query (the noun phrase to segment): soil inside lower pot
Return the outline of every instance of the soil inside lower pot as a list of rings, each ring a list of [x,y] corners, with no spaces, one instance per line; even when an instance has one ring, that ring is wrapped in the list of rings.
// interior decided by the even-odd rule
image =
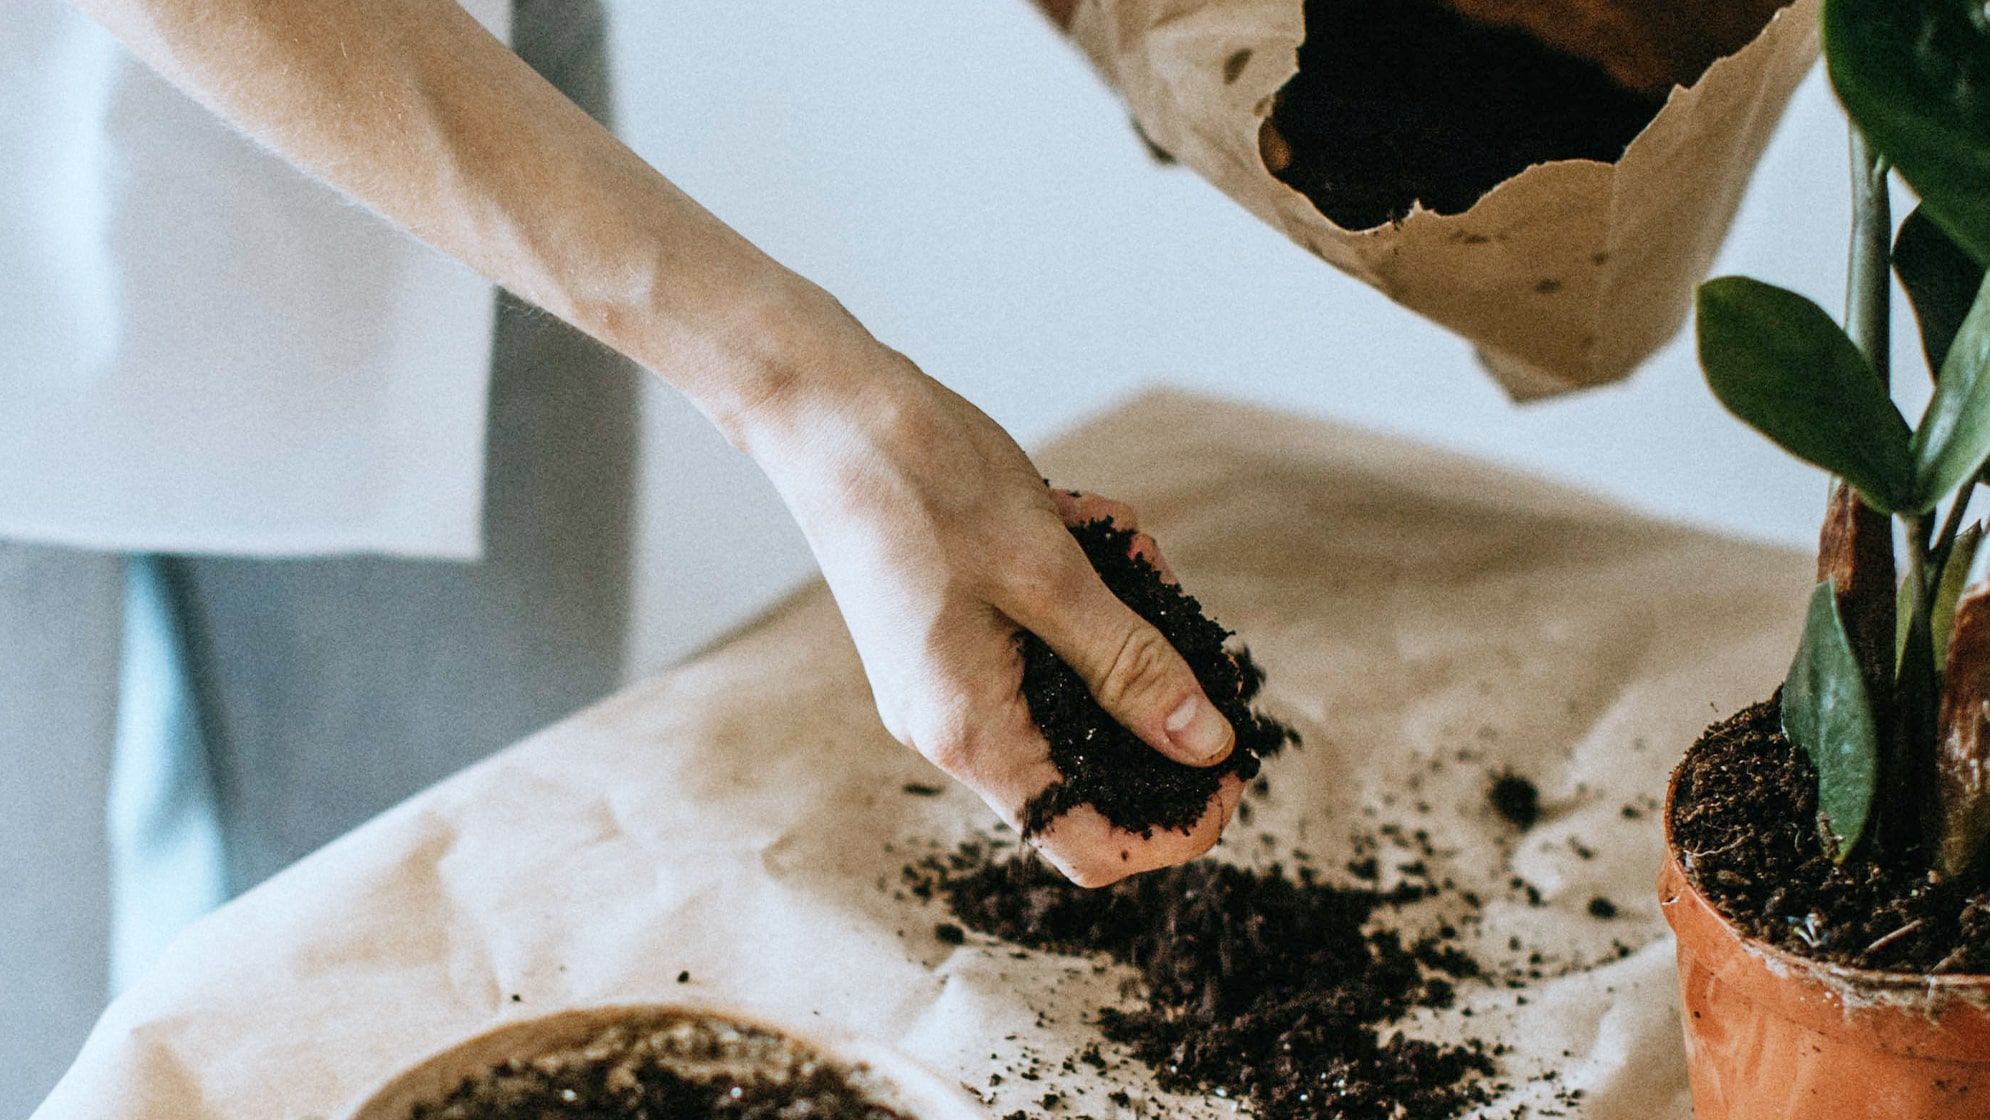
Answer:
[[[441,1103],[416,1106],[410,1120],[791,1120],[910,1120],[903,1114],[878,1103],[852,1081],[852,1073],[793,1040],[752,1027],[705,1018],[675,1017],[612,1025],[584,1045],[510,1062],[463,1081]]]
[[[1261,760],[1299,738],[1290,728],[1250,708],[1264,678],[1247,651],[1225,649],[1231,633],[1206,615],[1197,600],[1166,580],[1145,557],[1128,555],[1135,534],[1102,519],[1070,530],[1107,587],[1172,643],[1236,733],[1236,750],[1221,763],[1200,769],[1170,761],[1111,717],[1093,698],[1082,678],[1038,637],[1026,632],[1019,639],[1023,666],[1022,691],[1033,720],[1050,745],[1050,757],[1062,778],[1028,802],[1021,814],[1025,836],[1042,832],[1059,816],[1081,804],[1094,806],[1113,826],[1145,836],[1157,828],[1187,832],[1201,819],[1225,777],[1234,775],[1246,782],[1257,775]]]
[[[1942,883],[1929,874],[1926,854],[1910,850],[1873,858],[1864,847],[1842,866],[1832,861],[1818,832],[1816,774],[1808,759],[1781,732],[1779,698],[1771,698],[1709,728],[1688,753],[1680,769],[1671,820],[1674,842],[1689,878],[1718,911],[1746,935],[1806,958],[1851,967],[1934,974],[1990,974],[1990,891]]]
[[[1102,1009],[1099,1020],[1107,1037],[1126,1045],[1166,1089],[1240,1099],[1259,1120],[1451,1120],[1486,1100],[1495,1044],[1448,1045],[1407,1037],[1392,1026],[1414,1008],[1449,1006],[1457,980],[1481,975],[1481,965],[1438,933],[1413,938],[1373,923],[1378,912],[1425,897],[1434,888],[1408,884],[1389,892],[1326,885],[1305,868],[1295,880],[1276,868],[1248,870],[1207,861],[1151,873],[1096,891],[1071,886],[1028,855],[999,856],[988,846],[975,844],[907,870],[908,877],[943,895],[956,920],[974,930],[1026,947],[1078,954],[1098,953],[1139,970],[1144,984],[1139,1007]]]
[[[1524,31],[1474,22],[1438,0],[1305,0],[1306,38],[1299,50],[1299,71],[1279,93],[1264,144],[1267,166],[1279,179],[1308,196],[1325,217],[1347,230],[1367,229],[1404,218],[1416,202],[1438,213],[1463,213],[1492,188],[1536,163],[1569,159],[1616,160],[1662,106],[1664,98],[1623,88],[1596,64],[1549,47]]]

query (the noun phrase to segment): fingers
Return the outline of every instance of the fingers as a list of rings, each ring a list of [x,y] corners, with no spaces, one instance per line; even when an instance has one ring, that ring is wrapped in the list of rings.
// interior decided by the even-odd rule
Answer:
[[[1049,491],[1059,514],[1067,526],[1076,526],[1099,520],[1109,520],[1121,529],[1138,530],[1137,512],[1129,504],[1094,494],[1053,489]]]
[[[1158,543],[1154,538],[1145,533],[1135,533],[1129,549],[1129,554],[1144,559],[1159,572],[1164,582],[1176,586],[1179,581],[1161,552]]]
[[[1040,637],[1083,678],[1094,697],[1115,719],[1166,756],[1188,765],[1210,765],[1226,757],[1234,746],[1234,731],[1203,692],[1185,661],[1160,633],[1107,590],[1075,544],[1063,542],[1059,578],[1018,587],[1008,602],[996,603],[1014,620]],[[1138,519],[1132,506],[1097,495],[1052,489],[1053,502],[1067,526],[1108,519],[1121,529],[1137,529]],[[1129,551],[1148,560],[1171,583],[1175,579],[1152,536],[1136,532]]]
[[[1074,527],[1100,520],[1108,520],[1120,529],[1136,531],[1128,554],[1141,557],[1158,570],[1166,582],[1173,584],[1179,583],[1154,538],[1138,531],[1138,516],[1134,508],[1126,503],[1089,493],[1053,490],[1051,494],[1059,515],[1067,526]]]
[[[1226,775],[1202,816],[1187,833],[1158,829],[1146,838],[1114,827],[1094,808],[1084,804],[1061,815],[1029,842],[1062,874],[1081,887],[1100,887],[1135,874],[1184,863],[1202,855],[1216,844],[1241,799],[1245,786],[1234,774]],[[920,747],[922,753],[977,793],[1012,828],[1021,831],[1023,806],[1062,777],[1022,703],[998,707],[970,724],[960,722],[947,729],[928,728],[934,738]]]
[[[1245,785],[1234,776],[1226,777],[1201,818],[1188,833],[1158,830],[1146,839],[1115,828],[1091,806],[1081,806],[1060,817],[1035,841],[1040,852],[1060,873],[1080,887],[1099,888],[1129,876],[1184,863],[1201,856],[1216,844],[1241,798]]]
[[[1073,542],[1062,542],[1071,555],[1058,565],[1051,580],[1017,588],[996,606],[1043,640],[1077,672],[1101,707],[1144,741],[1169,758],[1190,765],[1211,765],[1225,758],[1234,746],[1235,732],[1200,687],[1186,662],[1163,635],[1107,590]]]

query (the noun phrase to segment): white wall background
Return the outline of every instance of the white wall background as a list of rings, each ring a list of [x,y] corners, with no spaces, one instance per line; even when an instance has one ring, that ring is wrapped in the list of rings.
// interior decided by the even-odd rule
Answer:
[[[1725,415],[1704,387],[1684,335],[1626,385],[1525,407],[1511,405],[1476,367],[1465,345],[1307,255],[1184,170],[1157,168],[1127,126],[1124,109],[1023,0],[611,0],[622,134],[644,157],[771,253],[836,293],[879,335],[985,409],[1031,446],[1144,386],[1166,383],[1388,429],[1569,479],[1664,516],[1804,546],[1813,541],[1824,482]],[[811,572],[806,550],[767,485],[687,407],[659,384],[645,397],[647,438],[633,671],[642,673],[673,661],[754,613]],[[1813,74],[1766,157],[1719,266],[1797,288],[1835,311],[1841,300],[1847,193],[1844,131],[1827,86]],[[1908,369],[1912,329],[1903,324],[1896,340]],[[1926,394],[1915,377],[1904,395]]]

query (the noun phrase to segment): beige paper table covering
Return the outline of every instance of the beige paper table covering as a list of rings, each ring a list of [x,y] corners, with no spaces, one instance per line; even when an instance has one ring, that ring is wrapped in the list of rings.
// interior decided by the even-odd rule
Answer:
[[[1070,35],[1122,96],[1146,137],[1242,205],[1323,260],[1476,343],[1489,372],[1515,397],[1536,397],[1619,380],[1681,328],[1694,286],[1709,270],[1757,162],[1796,87],[1817,57],[1818,0],[1798,0],[1769,20],[1760,35],[1672,94],[1657,116],[1615,163],[1566,159],[1535,165],[1499,185],[1465,213],[1445,216],[1418,208],[1402,222],[1354,232],[1331,223],[1305,196],[1271,175],[1261,159],[1258,135],[1276,94],[1297,70],[1297,51],[1306,34],[1303,0],[1076,0]],[[1676,0],[1640,0],[1613,6],[1642,14],[1632,23],[1661,28],[1680,19]]]
[[[391,811],[196,926],[107,1014],[41,1120],[334,1118],[406,1064],[503,1021],[596,1002],[701,999],[889,1041],[973,1087],[1025,1049],[1050,1068],[1094,1039],[1087,1009],[1119,999],[1125,973],[1038,953],[1023,961],[975,936],[958,949],[934,939],[939,910],[892,890],[908,858],[989,826],[990,814],[966,793],[911,797],[900,786],[938,775],[878,729],[857,660],[825,591],[814,588],[720,650],[553,727]],[[1586,1096],[1569,1112],[1596,1120],[1682,1120],[1688,1115],[1669,954],[1651,886],[1661,855],[1655,819],[1626,820],[1622,806],[1652,803],[1680,749],[1710,718],[1767,693],[1786,661],[1808,573],[1805,557],[1652,523],[1571,491],[1405,442],[1204,399],[1157,394],[1090,424],[1040,458],[1055,479],[1135,500],[1192,590],[1249,640],[1272,675],[1266,702],[1301,726],[1308,746],[1269,767],[1273,790],[1219,851],[1246,861],[1304,846],[1327,868],[1345,859],[1348,835],[1393,820],[1432,831],[1440,870],[1487,895],[1483,954],[1503,960],[1509,936],[1548,953],[1547,976],[1522,991],[1466,983],[1459,1010],[1421,1017],[1411,1030],[1498,1038],[1513,1047],[1520,1097],[1547,1091],[1524,1077],[1548,1065]],[[1482,803],[1487,770],[1509,764],[1541,782],[1547,815],[1517,846]],[[1051,1074],[1071,1116],[1148,1116],[1106,1102],[1112,1083],[1081,1066],[1078,1077]],[[990,1106],[996,1116],[1027,1106],[1049,1086],[1008,1079]],[[1233,1102],[1170,1098],[1165,1116],[1235,1116]],[[1499,884],[1521,874],[1546,896],[1536,909]],[[1583,913],[1596,895],[1623,907],[1613,922]],[[1141,1077],[1118,1073],[1138,1101],[1151,1096]]]

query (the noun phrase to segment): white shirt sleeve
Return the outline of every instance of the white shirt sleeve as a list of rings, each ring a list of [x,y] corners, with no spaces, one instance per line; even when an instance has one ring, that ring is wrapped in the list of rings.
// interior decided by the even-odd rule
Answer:
[[[0,0],[0,224],[0,537],[105,549],[275,555],[365,552],[469,559],[479,554],[487,393],[494,306],[492,286],[261,150],[127,56],[105,33],[59,0]],[[509,30],[507,0],[473,0],[464,6],[501,36]]]

